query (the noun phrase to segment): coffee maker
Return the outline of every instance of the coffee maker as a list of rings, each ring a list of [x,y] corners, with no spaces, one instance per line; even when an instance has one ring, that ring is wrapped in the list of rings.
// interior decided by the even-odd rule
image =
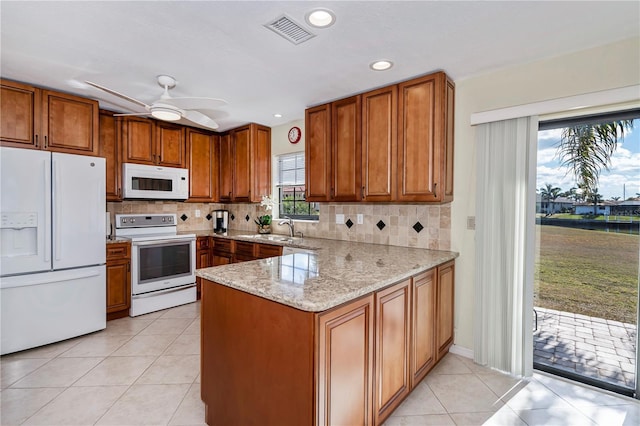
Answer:
[[[218,234],[222,233],[226,233],[228,228],[228,220],[229,214],[228,210],[214,210],[213,213],[214,221],[213,226],[214,224],[214,232]]]

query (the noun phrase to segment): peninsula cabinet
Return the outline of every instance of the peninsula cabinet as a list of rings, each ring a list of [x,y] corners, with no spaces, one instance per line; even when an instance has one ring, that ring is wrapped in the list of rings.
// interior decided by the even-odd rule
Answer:
[[[57,152],[98,156],[98,145],[99,109],[97,101],[63,93],[42,89],[32,86],[7,80],[0,80],[0,145],[45,150]]]
[[[119,242],[117,243],[108,243],[106,247],[106,304],[107,320],[121,318],[129,315],[129,311],[131,300],[131,274],[130,267],[131,247],[129,242]]]
[[[454,262],[451,261],[381,289],[320,312],[305,311],[224,285],[204,280],[202,295],[202,378],[201,395],[206,407],[207,424],[348,425],[381,425],[448,351],[453,339],[453,302]]]
[[[231,170],[232,192],[230,197],[232,202],[260,202],[263,195],[271,194],[271,128],[252,123],[230,131],[233,160]]]
[[[186,164],[185,155],[185,131],[183,126],[141,117],[124,117],[122,121],[123,162],[132,163],[184,168]]]
[[[196,269],[206,268],[212,266],[211,238],[207,236],[197,237],[196,244]],[[196,283],[197,299],[201,299],[202,278],[196,276]]]
[[[99,156],[105,158],[106,162],[106,201],[122,201],[121,180],[121,153],[119,135],[120,118],[115,117],[112,112],[100,110],[99,119]]]
[[[219,200],[219,136],[209,132],[188,128],[186,130],[187,152],[187,163],[189,171],[189,198],[186,202],[215,202]]]

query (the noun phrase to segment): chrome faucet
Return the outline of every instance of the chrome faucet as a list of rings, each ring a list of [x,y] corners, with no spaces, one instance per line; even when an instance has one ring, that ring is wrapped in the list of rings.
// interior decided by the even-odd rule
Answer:
[[[285,216],[285,220],[280,221],[279,224],[280,226],[285,225],[285,224],[289,226],[289,231],[290,237],[294,237],[295,235],[294,225],[293,220],[289,217]]]

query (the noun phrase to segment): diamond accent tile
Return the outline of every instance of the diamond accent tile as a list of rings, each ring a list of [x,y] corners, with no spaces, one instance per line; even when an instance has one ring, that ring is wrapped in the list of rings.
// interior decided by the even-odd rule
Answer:
[[[350,220],[352,219],[348,219],[345,223],[345,225],[349,228],[350,228],[355,224]]]
[[[189,217],[185,214],[184,214],[181,216],[180,217],[182,221],[186,221],[188,218]]]
[[[413,225],[413,229],[418,233],[420,233],[424,228],[424,226],[418,221]]]
[[[235,217],[232,213],[230,216],[231,220],[235,220]]]
[[[383,230],[385,228],[386,224],[381,220],[379,220],[379,222],[375,225],[377,226],[379,230]]]
[[[246,214],[245,219],[247,222],[250,220],[250,216],[248,215],[247,216]]]
[[[207,214],[206,218],[207,220],[211,220],[213,216],[211,214]]]

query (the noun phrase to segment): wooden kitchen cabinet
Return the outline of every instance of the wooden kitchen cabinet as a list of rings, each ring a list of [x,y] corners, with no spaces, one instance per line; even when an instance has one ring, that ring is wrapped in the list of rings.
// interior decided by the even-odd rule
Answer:
[[[409,279],[377,292],[375,296],[375,332],[374,407],[374,424],[381,424],[389,416],[408,394],[411,390],[410,369],[410,332],[412,323],[411,318],[411,295],[412,281]]]
[[[331,201],[357,201],[361,199],[362,192],[361,179],[361,97],[356,96],[331,103],[332,119],[332,178]]]
[[[112,112],[101,110],[99,116],[99,156],[105,158],[106,166],[106,201],[122,201],[121,180],[122,173],[121,166],[121,155],[120,142],[119,138],[120,134],[119,130],[120,120],[114,116]]]
[[[99,148],[99,112],[98,101],[59,92],[41,89],[36,87],[6,80],[1,80],[0,107],[0,143],[5,146],[48,150],[57,152],[98,156]]]
[[[373,383],[373,332],[374,328],[373,307],[373,294],[318,315],[317,354],[317,416],[315,425],[373,425],[371,396]]]
[[[437,360],[441,359],[446,354],[453,343],[454,333],[454,293],[455,271],[455,263],[452,261],[441,265],[437,268],[437,272],[436,311],[436,340]]]
[[[307,109],[305,116],[306,146],[306,175],[307,201],[421,202],[448,202],[453,200],[453,156],[454,84],[442,71],[359,95]]]
[[[271,128],[253,123],[230,131],[232,149],[232,170],[231,174],[232,188],[231,200],[235,202],[260,202],[263,195],[271,194]]]
[[[185,156],[186,149],[185,145],[185,131],[183,126],[140,117],[124,117],[122,124],[123,162],[142,164],[184,168],[186,163]]]
[[[436,267],[412,278],[412,328],[411,337],[412,341],[411,346],[411,387],[414,388],[426,375],[436,363],[435,339],[436,329]]]
[[[186,129],[187,151],[187,161],[189,172],[189,198],[186,202],[215,202],[219,200],[219,137],[209,132],[188,128]]]
[[[419,201],[436,202],[451,201],[453,196],[453,84],[442,71],[430,75],[400,83],[398,87],[398,172],[399,176],[397,200],[414,202]]]
[[[397,87],[396,85],[362,94],[362,200],[367,202],[376,201],[392,201],[396,199],[397,171]]]
[[[253,243],[242,241],[234,241],[233,250],[234,257],[233,258],[234,263],[238,263],[246,261],[250,261],[255,259],[255,254],[254,252],[255,248],[255,244]]]
[[[206,268],[212,266],[211,238],[207,236],[202,236],[196,238],[196,269]],[[201,297],[201,293],[202,283],[203,279],[200,277],[196,277],[196,281],[197,299],[199,300]]]
[[[228,264],[233,263],[233,241],[229,239],[212,237],[212,242],[213,246],[212,259],[212,266],[216,266]]]
[[[329,201],[331,194],[331,158],[332,154],[331,137],[331,108],[330,104],[326,104],[307,109],[305,112],[305,164],[306,170],[305,177],[306,201],[310,202]]]
[[[221,202],[231,202],[233,193],[233,163],[234,159],[232,139],[230,133],[225,133],[220,136],[219,177],[219,198]]]
[[[107,320],[125,317],[129,315],[129,310],[131,302],[131,273],[130,268],[131,246],[129,242],[123,242],[121,243],[109,243],[106,247],[106,304]]]

